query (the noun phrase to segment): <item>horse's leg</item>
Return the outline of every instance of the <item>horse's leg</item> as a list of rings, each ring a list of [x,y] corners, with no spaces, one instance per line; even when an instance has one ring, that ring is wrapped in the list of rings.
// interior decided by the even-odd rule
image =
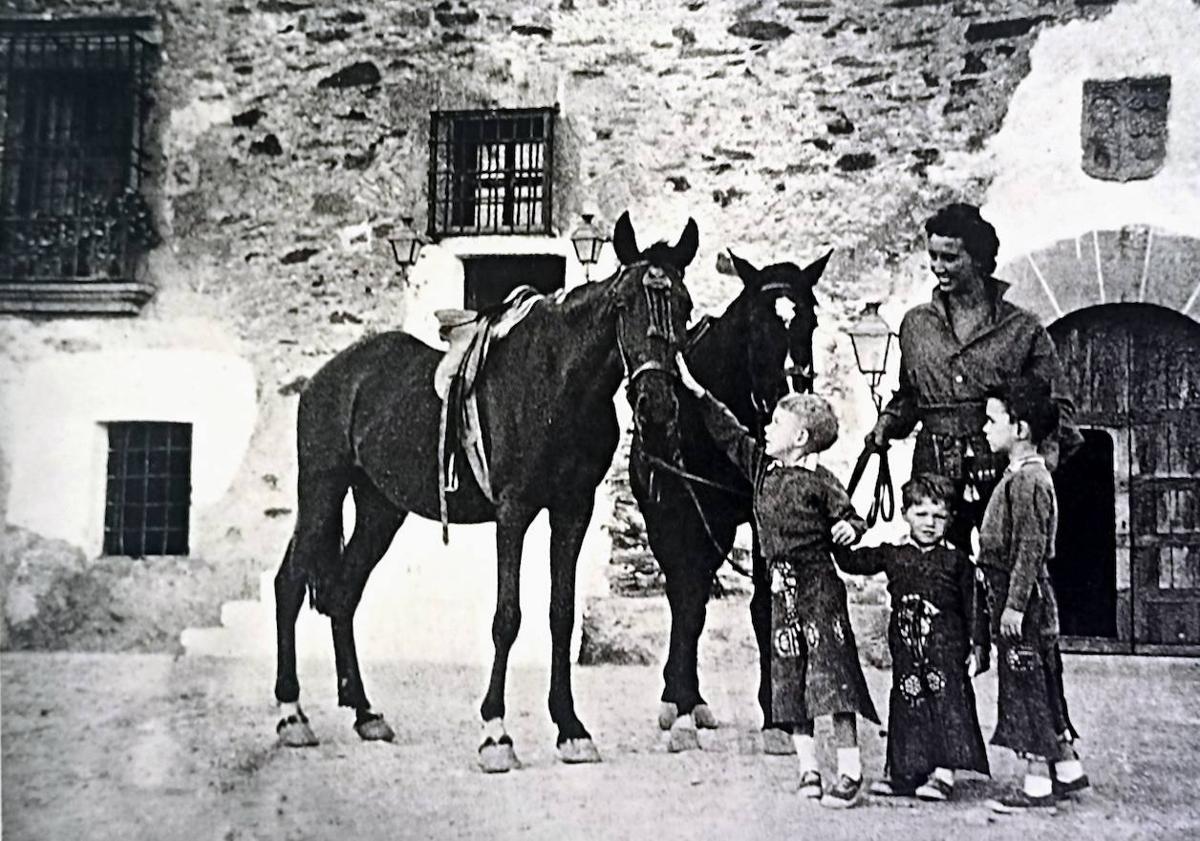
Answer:
[[[683,626],[682,613],[685,608],[679,596],[683,588],[678,584],[679,579],[688,575],[687,565],[674,556],[678,547],[655,547],[652,541],[651,548],[663,571],[670,615],[670,626],[667,656],[662,673],[664,685],[658,717],[658,725],[661,730],[670,730],[679,717],[684,683],[680,668],[682,651],[681,634]]]
[[[504,727],[506,674],[509,654],[520,627],[521,613],[519,601],[520,567],[524,536],[538,509],[528,505],[504,503],[497,512],[496,540],[497,552],[497,596],[492,628],[492,635],[495,651],[488,689],[481,706],[483,736],[479,750],[479,762],[485,773],[506,772],[518,765],[512,741]]]
[[[276,728],[280,743],[290,747],[315,746],[318,741],[299,705],[299,686],[296,664],[295,625],[304,598],[306,577],[294,561],[293,542],[289,543],[283,560],[274,580],[277,634],[277,676],[275,692],[281,715]]]
[[[697,727],[716,728],[717,721],[699,691],[698,668],[698,646],[706,619],[707,606],[716,565],[722,560],[711,545],[694,545],[690,546],[692,563],[678,567],[667,581],[667,596],[671,607],[673,644],[676,648],[676,699],[678,718],[671,724],[668,749],[673,752],[696,749],[700,747],[696,731]]]
[[[302,606],[306,584],[311,576],[317,576],[335,564],[341,549],[341,507],[348,484],[345,472],[338,469],[321,470],[307,469],[302,466],[298,484],[298,507],[296,527],[274,582],[276,605],[277,640],[277,676],[275,692],[281,715],[276,727],[281,743],[290,746],[309,746],[318,743],[299,705],[299,685],[296,670],[295,624]]]
[[[551,674],[548,702],[551,717],[558,728],[557,743],[561,760],[567,763],[599,762],[600,757],[589,734],[576,714],[571,683],[570,650],[575,618],[575,593],[577,561],[595,500],[589,495],[584,501],[551,508],[549,517],[551,529],[550,556],[551,585],[549,617],[552,642]]]
[[[332,632],[338,681],[338,705],[355,709],[355,730],[363,740],[393,741],[395,734],[382,715],[372,712],[361,678],[354,635],[353,619],[369,575],[384,555],[407,512],[396,508],[363,476],[354,482],[355,528],[344,552],[342,574],[342,587],[345,597],[331,616]]]

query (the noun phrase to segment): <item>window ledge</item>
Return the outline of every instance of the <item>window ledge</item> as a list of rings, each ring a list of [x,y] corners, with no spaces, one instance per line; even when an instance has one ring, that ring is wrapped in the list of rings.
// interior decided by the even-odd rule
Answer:
[[[112,282],[0,282],[0,315],[137,315],[155,292],[154,284],[134,281],[116,281]]]

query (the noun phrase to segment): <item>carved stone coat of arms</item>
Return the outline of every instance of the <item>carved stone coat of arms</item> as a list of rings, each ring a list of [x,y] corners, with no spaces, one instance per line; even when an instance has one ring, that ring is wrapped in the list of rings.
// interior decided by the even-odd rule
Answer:
[[[1171,81],[1169,75],[1111,80],[1085,80],[1083,89],[1082,142],[1083,149],[1082,168],[1087,174],[1099,180],[1125,181],[1149,178],[1161,169],[1165,158]]]

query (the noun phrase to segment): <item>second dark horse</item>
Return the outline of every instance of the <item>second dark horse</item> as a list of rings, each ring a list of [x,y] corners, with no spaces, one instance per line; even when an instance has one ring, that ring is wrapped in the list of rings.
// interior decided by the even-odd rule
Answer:
[[[481,707],[484,729],[478,757],[485,771],[507,771],[518,763],[504,724],[507,662],[520,625],[519,578],[523,539],[535,515],[549,510],[552,644],[549,708],[563,761],[598,762],[599,755],[576,712],[571,685],[570,642],[574,624],[576,564],[598,487],[610,465],[620,436],[612,399],[623,377],[628,376],[636,426],[664,429],[670,439],[676,413],[674,354],[683,346],[692,303],[681,279],[697,248],[698,229],[690,219],[677,245],[655,244],[641,252],[626,214],[614,229],[614,246],[621,265],[615,276],[540,303],[493,349],[476,392],[484,421],[494,503],[489,501],[467,470],[447,502],[451,523],[496,522],[497,600],[492,629],[495,651],[489,686]],[[391,740],[395,734],[366,698],[357,658],[352,620],[368,577],[409,513],[438,519],[438,434],[441,406],[432,382],[442,353],[403,332],[389,332],[361,341],[330,360],[313,377],[301,395],[298,416],[298,511],[294,534],[275,580],[278,664],[275,692],[283,717],[276,726],[284,743],[299,746],[317,742],[299,705],[294,626],[308,585],[318,609],[331,617],[340,705],[355,710],[355,729],[363,740]],[[352,490],[356,511],[353,535],[342,549],[342,504]]]
[[[700,693],[697,669],[698,646],[714,575],[732,549],[737,525],[751,521],[751,487],[706,433],[693,396],[679,389],[679,450],[665,466],[658,454],[666,444],[651,440],[648,433],[635,433],[630,462],[631,485],[647,527],[650,546],[663,572],[672,619],[659,726],[671,730],[671,750],[698,748],[695,727],[716,727],[716,720]],[[733,264],[745,287],[720,317],[694,327],[684,359],[698,381],[729,408],[747,428],[760,435],[779,397],[790,391],[811,391],[813,381],[812,338],[817,323],[814,287],[824,270],[831,252],[802,269],[793,263],[778,263],[760,269],[733,255]],[[751,616],[760,655],[759,702],[764,714],[764,729],[771,729],[769,669],[770,596],[765,567],[755,551]],[[674,466],[703,481],[680,476]]]

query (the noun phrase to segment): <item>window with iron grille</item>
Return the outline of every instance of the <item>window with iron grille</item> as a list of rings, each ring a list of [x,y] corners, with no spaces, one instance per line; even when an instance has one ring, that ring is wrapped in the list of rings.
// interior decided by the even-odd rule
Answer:
[[[131,281],[137,254],[156,240],[148,209],[138,190],[146,171],[143,129],[150,105],[149,92],[157,47],[145,37],[153,22],[151,18],[121,19],[98,18],[57,21],[31,20],[0,20],[0,115],[3,121],[0,151],[0,284],[41,284]]]
[[[192,425],[185,423],[155,422],[116,422],[108,424],[108,451],[104,546],[104,554],[137,557],[151,555],[187,555],[188,551]]]
[[[429,197],[429,236],[496,234],[551,234],[553,151],[555,108],[474,111],[434,111],[431,115]]]

